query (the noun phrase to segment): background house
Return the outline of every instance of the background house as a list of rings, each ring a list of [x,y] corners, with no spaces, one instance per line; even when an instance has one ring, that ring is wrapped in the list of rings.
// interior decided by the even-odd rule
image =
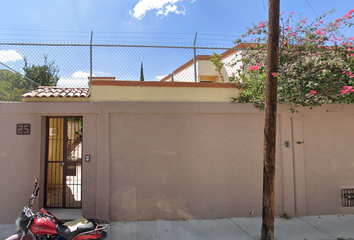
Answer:
[[[223,66],[221,70],[221,73],[224,79],[224,82],[229,82],[228,80],[233,74],[237,74],[237,70],[240,69],[241,63],[234,64],[242,58],[242,49],[248,48],[249,44],[245,43],[241,43],[233,48],[224,52],[220,55]],[[222,82],[219,72],[215,71],[215,67],[211,61],[210,62],[211,56],[209,55],[196,55],[196,70],[197,82]],[[169,82],[173,81],[178,82],[195,82],[194,63],[194,59],[192,59],[173,71],[173,77],[172,73],[164,77],[161,81],[165,82]]]

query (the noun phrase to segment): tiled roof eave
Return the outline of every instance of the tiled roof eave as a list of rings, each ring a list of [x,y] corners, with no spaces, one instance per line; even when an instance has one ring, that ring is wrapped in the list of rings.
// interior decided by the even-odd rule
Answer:
[[[23,94],[22,97],[25,98],[86,98],[90,97],[90,89],[88,88],[70,88],[50,87],[39,87],[39,89],[34,90],[28,93]]]

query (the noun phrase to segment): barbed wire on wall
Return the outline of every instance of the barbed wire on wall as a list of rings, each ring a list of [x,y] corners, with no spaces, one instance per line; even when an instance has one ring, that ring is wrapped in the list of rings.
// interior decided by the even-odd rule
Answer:
[[[168,33],[162,32],[110,32],[98,31],[93,33],[92,43],[97,44],[105,43],[122,44],[153,45],[168,45],[193,46],[195,38],[195,33],[176,33],[172,32]],[[54,30],[30,29],[0,28],[0,36],[1,42],[24,42],[28,43],[32,42],[41,43],[73,43],[82,44],[91,42],[91,31],[60,31]],[[198,33],[196,44],[196,46],[209,46],[230,47],[234,46],[234,41],[241,37],[237,35],[209,33]]]

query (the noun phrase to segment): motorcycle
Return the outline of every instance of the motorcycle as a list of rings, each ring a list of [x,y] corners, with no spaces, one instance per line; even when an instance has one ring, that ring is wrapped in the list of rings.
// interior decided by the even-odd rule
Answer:
[[[33,213],[32,207],[35,199],[39,194],[38,180],[36,177],[35,182],[35,187],[29,199],[29,205],[25,206],[19,217],[16,221],[17,233],[7,238],[6,240],[72,240],[95,239],[105,239],[107,236],[106,230],[109,224],[100,224],[98,220],[90,219],[90,220],[82,218],[69,222],[63,222],[58,220],[54,215],[42,208],[38,213]]]

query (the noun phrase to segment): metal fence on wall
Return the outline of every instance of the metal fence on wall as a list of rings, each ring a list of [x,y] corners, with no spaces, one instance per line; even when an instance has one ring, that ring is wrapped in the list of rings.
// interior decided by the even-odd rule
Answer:
[[[0,43],[0,101],[21,101],[21,95],[41,86],[49,85],[59,87],[88,87],[89,77],[113,77],[117,80],[140,81],[143,74],[144,81],[159,81],[163,79],[169,81],[201,81],[197,76],[197,72],[207,81],[204,76],[216,76],[215,68],[209,59],[214,52],[220,54],[225,52],[231,48],[203,47],[154,46],[138,45],[113,45],[91,44],[48,44],[26,43]],[[51,76],[44,72],[52,72],[56,73]],[[196,67],[198,60],[204,63]],[[55,78],[48,81],[48,78]],[[203,73],[200,68],[204,68]]]

